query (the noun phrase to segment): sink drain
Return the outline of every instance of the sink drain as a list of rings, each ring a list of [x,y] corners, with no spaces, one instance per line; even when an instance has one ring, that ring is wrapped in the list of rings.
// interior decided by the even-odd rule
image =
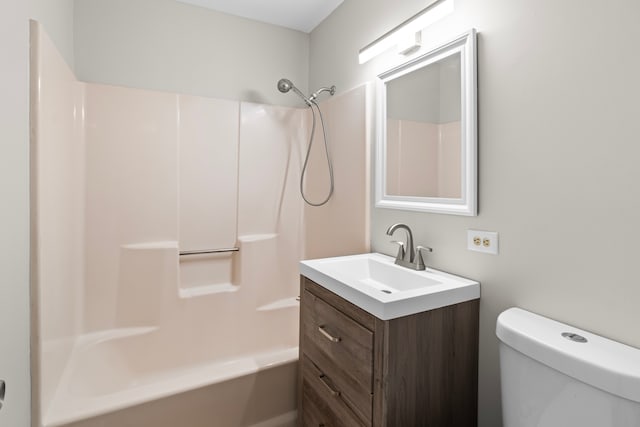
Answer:
[[[560,334],[565,338],[575,342],[582,343],[586,343],[588,340],[580,335],[573,333],[567,332]]]
[[[391,294],[392,292],[388,290],[382,290],[380,291],[387,294]]]

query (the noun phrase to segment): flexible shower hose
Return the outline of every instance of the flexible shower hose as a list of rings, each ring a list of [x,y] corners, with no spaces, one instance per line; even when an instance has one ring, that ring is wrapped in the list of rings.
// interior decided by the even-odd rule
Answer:
[[[334,190],[334,179],[332,162],[330,157],[327,140],[325,127],[321,110],[319,106],[313,99],[308,102],[312,112],[312,127],[306,155],[300,179],[300,192],[303,199],[308,205],[316,207],[322,206],[328,202],[332,195]],[[330,182],[330,187],[329,192],[325,199],[319,203],[315,203],[308,200],[304,193],[304,180],[313,143],[316,126],[316,115],[313,106],[315,106],[318,112],[320,119],[323,134],[325,153],[327,160]]]

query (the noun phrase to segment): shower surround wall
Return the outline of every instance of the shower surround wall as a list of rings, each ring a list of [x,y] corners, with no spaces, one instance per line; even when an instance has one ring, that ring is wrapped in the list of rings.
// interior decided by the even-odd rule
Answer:
[[[37,359],[32,377],[40,381],[34,381],[34,389],[39,388],[41,393],[33,393],[34,418],[38,417],[38,409],[49,405],[65,366],[73,350],[75,339],[81,331],[81,326],[84,262],[84,151],[80,116],[84,86],[79,83],[48,37],[36,23],[31,22],[31,88],[38,87],[38,92],[32,89],[31,98],[32,143],[31,152],[31,256],[32,298],[39,307],[31,324],[40,324],[36,333],[32,334],[32,347],[40,349],[33,357]]]
[[[368,86],[360,86],[343,94],[336,95],[327,99],[321,105],[325,121],[330,154],[333,164],[335,183],[335,189],[332,197],[326,205],[318,208],[304,204],[304,257],[309,259],[369,252],[369,147],[367,143],[366,125],[368,113],[365,108]],[[321,133],[319,129],[312,146],[305,182],[305,195],[313,202],[324,200],[329,190],[329,176]],[[309,136],[306,130],[304,139]],[[305,141],[305,154],[307,141]]]
[[[163,93],[77,82],[43,32],[34,27],[34,84],[37,113],[34,119],[33,174],[34,287],[38,317],[37,366],[41,425],[87,427],[101,425],[210,426],[293,425],[295,414],[295,368],[298,332],[298,261],[304,257],[362,252],[368,249],[366,204],[367,186],[364,86],[323,104],[335,160],[336,194],[324,208],[305,208],[298,192],[301,163],[310,124],[309,110]],[[179,256],[180,251],[236,247],[239,251],[213,255]],[[324,179],[321,170],[310,170],[306,183],[311,190]]]
[[[387,123],[386,156],[386,192],[391,195],[430,197],[460,198],[461,180],[462,175],[461,170],[461,126],[459,121],[440,124],[388,118]]]

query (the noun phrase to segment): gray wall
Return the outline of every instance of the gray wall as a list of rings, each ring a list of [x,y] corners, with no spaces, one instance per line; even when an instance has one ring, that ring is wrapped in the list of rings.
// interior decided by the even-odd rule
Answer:
[[[383,231],[393,222],[405,222],[415,230],[416,241],[435,248],[428,261],[434,267],[477,279],[482,282],[480,354],[480,425],[486,427],[500,426],[499,359],[494,331],[497,314],[509,306],[519,306],[640,348],[640,287],[637,276],[640,206],[640,146],[639,142],[640,57],[638,52],[640,4],[634,0],[602,2],[565,1],[455,0],[455,13],[426,31],[423,40],[432,41],[453,37],[474,26],[479,32],[479,216],[473,218],[372,209],[372,245],[374,250],[393,255],[394,251]],[[370,80],[398,60],[387,55],[360,66],[357,59],[358,49],[425,6],[425,1],[348,0],[310,35],[310,86],[332,81],[342,90]],[[466,251],[467,228],[492,230],[500,232],[500,255],[494,256]]]
[[[280,105],[302,105],[299,99],[291,93],[285,95],[277,91],[276,84],[280,78],[287,77],[303,91],[307,92],[308,70],[308,34],[229,15],[169,0],[81,0],[75,2],[75,40],[76,70],[79,80],[146,89]]]
[[[12,0],[3,2],[0,6],[0,51],[2,55],[2,66],[0,70],[0,178],[0,194],[2,198],[0,213],[0,310],[0,379],[7,381],[7,394],[4,407],[0,411],[0,426],[27,427],[30,421],[29,304],[29,18],[37,19],[45,26],[67,60],[73,64],[73,35],[72,30],[73,0]]]

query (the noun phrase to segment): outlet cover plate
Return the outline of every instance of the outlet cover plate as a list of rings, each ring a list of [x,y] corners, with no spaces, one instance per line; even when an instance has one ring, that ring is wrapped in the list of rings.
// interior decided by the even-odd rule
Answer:
[[[500,252],[498,250],[499,244],[498,233],[496,232],[473,230],[469,229],[467,233],[467,248],[472,251],[474,251],[496,255]]]

